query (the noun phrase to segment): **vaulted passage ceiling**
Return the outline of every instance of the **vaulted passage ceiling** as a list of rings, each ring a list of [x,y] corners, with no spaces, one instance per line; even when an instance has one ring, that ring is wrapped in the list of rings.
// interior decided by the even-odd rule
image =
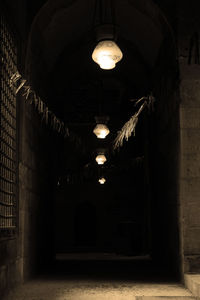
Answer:
[[[53,72],[59,61],[62,57],[63,68],[67,73],[76,78],[78,71],[82,70],[85,73],[97,72],[97,66],[91,65],[91,54],[95,45],[94,31],[95,21],[95,8],[96,0],[84,0],[86,1],[76,0],[72,1],[66,0],[61,0],[57,1],[49,1],[44,5],[35,18],[32,28],[30,45],[28,55],[29,60],[38,62],[38,66],[33,66],[36,72],[40,62],[46,68],[45,73]],[[125,58],[121,63],[119,72],[132,74],[131,79],[134,84],[144,85],[144,81],[148,80],[148,74],[155,64],[166,30],[167,25],[158,8],[150,0],[135,0],[133,1],[121,0],[114,1],[115,21],[118,34],[118,42],[124,53]],[[110,1],[102,1],[105,9],[109,9]]]
[[[109,124],[114,135],[134,112],[133,103],[129,100],[146,95],[155,87],[155,73],[157,77],[159,72],[155,72],[160,56],[160,52],[167,37],[169,45],[174,43],[169,26],[159,8],[150,0],[121,0],[111,1],[105,0],[101,1],[106,22],[110,22],[109,15],[110,3],[113,3],[118,44],[123,53],[123,58],[113,70],[103,70],[92,60],[91,55],[96,45],[95,32],[95,23],[98,18],[98,12],[95,8],[98,1],[94,0],[49,0],[40,10],[34,20],[30,34],[27,55],[27,73],[31,82],[37,91],[48,100],[50,107],[67,123],[75,130],[84,135],[86,131],[91,132],[95,121],[94,117],[100,113],[110,116]],[[165,58],[167,59],[167,48]]]

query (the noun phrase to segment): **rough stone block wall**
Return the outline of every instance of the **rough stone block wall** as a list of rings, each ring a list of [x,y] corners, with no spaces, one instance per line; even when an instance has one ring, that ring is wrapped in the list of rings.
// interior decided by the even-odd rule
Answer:
[[[50,246],[48,249],[48,239],[49,225],[52,221],[50,212],[52,208],[51,196],[52,192],[51,188],[52,188],[50,172],[51,165],[50,162],[51,145],[49,140],[50,136],[41,121],[38,115],[34,112],[33,107],[29,104],[25,104],[23,116],[21,119],[21,130],[19,172],[19,189],[20,211],[20,222],[23,250],[23,262],[24,266],[23,271],[24,278],[26,278],[37,272],[44,257],[49,255],[50,251]],[[49,252],[45,253],[45,252],[47,247]]]
[[[7,240],[9,239],[0,240],[0,296],[2,296],[5,292],[7,290],[22,281],[22,261],[19,244],[19,237],[13,239]]]
[[[181,132],[180,151],[180,212],[181,238],[182,273],[193,272],[200,272],[200,156],[199,152],[200,148],[200,66],[197,61],[198,51],[199,41],[197,43],[193,40],[193,47],[191,47],[191,43],[195,33],[199,35],[200,23],[199,13],[200,5],[199,1],[193,0],[189,2],[185,0],[179,3],[178,16],[178,45],[180,69],[180,97],[181,101],[180,110],[180,128]]]
[[[160,1],[154,0],[162,9],[173,28],[177,44],[178,56],[180,67],[180,107],[179,111],[180,119],[180,137],[179,176],[179,198],[178,202],[179,206],[179,210],[178,214],[179,222],[180,253],[182,277],[185,272],[200,272],[200,166],[200,157],[199,155],[200,145],[200,67],[197,63],[197,55],[198,50],[196,48],[196,63],[195,60],[195,50],[196,44],[193,38],[193,47],[190,45],[195,33],[199,36],[200,22],[199,14],[200,6],[200,2],[196,0],[186,1],[188,0],[176,1],[166,0]],[[199,40],[196,45],[199,46]],[[172,224],[168,226],[174,227]]]
[[[18,189],[19,211],[19,221],[17,234],[11,239],[0,239],[0,296],[14,285],[18,284],[31,277],[40,269],[42,264],[47,263],[48,259],[52,256],[51,246],[52,232],[52,217],[51,213],[52,207],[51,198],[52,192],[51,188],[52,186],[50,171],[51,166],[49,157],[51,152],[50,133],[42,122],[32,106],[24,101],[23,97],[18,97],[18,116],[17,120],[18,128],[18,148],[19,152],[18,171]],[[0,4],[5,12],[12,27],[16,29],[16,37],[18,41],[18,67],[20,72],[24,74],[25,57],[27,38],[29,27],[32,21],[29,17],[34,17],[28,13],[28,1],[22,0],[15,2],[11,0],[4,0]]]
[[[17,236],[11,239],[0,240],[0,296],[10,288],[16,284],[20,283],[36,274],[41,267],[42,262],[48,259],[51,254],[50,245],[50,231],[49,227],[52,228],[50,224],[52,221],[50,212],[52,208],[50,192],[51,182],[49,168],[50,168],[49,159],[50,148],[49,145],[49,136],[46,130],[42,125],[38,116],[30,104],[25,104],[24,98],[21,98],[18,118],[19,124],[19,137],[18,141],[19,151],[19,182],[18,186],[19,212],[19,226]]]
[[[182,245],[183,267],[184,272],[200,272],[200,66],[196,65],[183,65],[181,68],[181,73],[182,79],[180,92],[181,96],[180,118],[181,136],[181,152],[180,161],[181,165],[180,176],[180,191],[181,213],[182,235]]]

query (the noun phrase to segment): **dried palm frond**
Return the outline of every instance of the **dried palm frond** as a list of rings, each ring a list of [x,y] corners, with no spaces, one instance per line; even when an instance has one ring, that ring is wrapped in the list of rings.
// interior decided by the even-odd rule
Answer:
[[[53,129],[54,130],[61,134],[66,138],[70,137],[74,142],[76,144],[77,148],[81,148],[84,153],[86,148],[85,146],[81,139],[74,133],[70,131],[69,133],[69,130],[68,126],[62,121],[51,111],[49,109],[45,102],[41,99],[31,87],[28,83],[26,79],[23,78],[21,74],[17,71],[11,76],[10,81],[10,85],[11,87],[15,85],[16,87],[16,96],[21,90],[22,92],[22,96],[25,98],[26,102],[33,105],[38,113],[41,115],[41,119],[47,124],[45,125],[50,125]]]
[[[132,99],[129,101],[134,102],[135,102],[134,106],[137,106],[141,101],[146,100],[147,100],[147,97],[142,97],[139,99]]]
[[[138,121],[138,117],[144,108],[147,104],[147,101],[145,101],[141,106],[137,112],[126,122],[122,128],[118,133],[116,138],[115,139],[113,145],[113,149],[116,150],[117,148],[122,146],[123,144],[124,138],[127,142],[132,133],[135,133],[135,129]]]
[[[18,71],[16,72],[11,76],[10,81],[10,86],[14,86],[12,85],[14,84],[22,77]]]
[[[129,120],[130,121],[126,122],[122,128],[118,133],[116,138],[115,138],[113,146],[114,150],[123,145],[123,141],[125,138],[126,142],[134,131],[138,121],[138,118],[135,113]]]

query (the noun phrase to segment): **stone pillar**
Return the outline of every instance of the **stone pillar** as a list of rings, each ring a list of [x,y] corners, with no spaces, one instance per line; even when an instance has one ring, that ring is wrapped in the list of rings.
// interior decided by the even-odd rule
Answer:
[[[181,215],[181,225],[183,268],[183,272],[200,272],[200,65],[183,65],[181,68],[181,75],[182,79],[180,89],[181,102],[180,111],[180,133],[181,137],[180,142],[180,193]]]
[[[191,38],[195,32],[199,33],[200,25],[200,19],[199,17],[200,5],[199,1],[191,0],[193,1],[183,1],[179,4],[178,27],[178,45],[179,49],[180,77],[181,81],[180,86],[180,96],[181,100],[180,111],[180,184],[179,188],[180,194],[180,213],[181,235],[181,244],[182,268],[183,274],[189,272],[200,272],[200,65],[195,63],[194,54],[194,48],[193,50],[191,60],[191,64],[188,64],[188,60],[190,51],[190,42]]]

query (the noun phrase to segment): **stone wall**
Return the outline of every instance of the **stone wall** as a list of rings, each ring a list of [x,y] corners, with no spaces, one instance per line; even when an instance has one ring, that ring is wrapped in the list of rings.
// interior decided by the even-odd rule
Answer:
[[[174,187],[169,189],[167,182],[172,181],[176,174],[178,181],[178,210],[176,213],[176,208],[171,210],[167,210],[167,212],[175,212],[179,226],[177,238],[178,244],[175,239],[175,235],[172,228],[177,228],[173,221],[174,217],[171,218],[164,208],[165,214],[170,220],[164,217],[163,223],[167,222],[170,229],[168,232],[172,232],[171,241],[174,239],[175,244],[171,243],[171,246],[175,249],[179,243],[180,254],[178,258],[182,276],[188,272],[199,272],[200,270],[200,182],[200,158],[199,154],[200,142],[200,97],[200,66],[195,60],[195,40],[191,54],[190,65],[189,63],[191,40],[195,33],[199,34],[200,24],[199,12],[200,6],[200,2],[196,0],[188,1],[160,1],[154,0],[164,12],[174,31],[177,44],[178,54],[178,58],[180,69],[180,106],[179,110],[180,122],[180,134],[174,136],[180,136],[179,157],[176,163],[174,154],[169,161],[170,155],[175,148],[173,138],[174,131],[172,129],[171,136],[172,145],[168,143],[163,144],[163,151],[166,146],[170,153],[167,154],[168,158],[166,162],[179,166],[179,175],[173,166],[167,166],[167,180],[163,180],[164,186],[168,187],[167,191],[163,186],[163,198],[169,199],[170,203],[173,196]],[[162,243],[167,244],[167,235],[165,234],[162,239]],[[169,136],[170,129],[165,132]],[[199,47],[199,40],[196,45]],[[172,177],[168,179],[171,173]],[[161,219],[163,218],[163,214],[161,214]],[[166,112],[163,116],[165,119]]]
[[[15,285],[18,283],[22,282],[22,262],[21,253],[19,245],[19,237],[15,237],[17,238],[0,240],[0,297],[4,294],[6,290]]]
[[[47,258],[51,252],[49,243],[51,239],[50,232],[52,217],[51,213],[52,209],[52,195],[51,168],[50,159],[51,147],[49,142],[50,138],[48,131],[44,127],[30,104],[21,103],[20,118],[21,125],[19,141],[20,145],[19,156],[19,185],[20,233],[22,241],[23,273],[24,280],[38,270],[39,265],[43,262],[45,257]],[[20,100],[24,103],[24,98]]]
[[[52,258],[52,253],[51,249],[52,245],[52,201],[51,194],[52,196],[51,167],[49,163],[50,157],[50,150],[49,143],[50,137],[47,130],[42,125],[38,117],[30,104],[25,104],[24,99],[20,98],[18,118],[19,126],[18,144],[19,150],[19,180],[18,189],[19,211],[19,226],[17,235],[11,239],[0,240],[0,295],[14,285],[34,276],[41,268],[46,266]]]
[[[181,68],[182,79],[180,92],[181,94],[180,123],[181,131],[181,153],[180,160],[181,164],[180,177],[180,196],[181,208],[182,240],[182,248],[183,270],[184,273],[189,272],[200,272],[200,66],[196,65],[183,65]]]
[[[200,147],[200,65],[195,63],[195,41],[191,54],[191,61],[188,65],[190,53],[191,39],[195,32],[199,34],[200,24],[199,13],[200,5],[199,1],[192,0],[191,2],[186,1],[182,1],[179,6],[178,15],[178,43],[180,70],[180,77],[181,81],[180,88],[180,96],[181,100],[180,113],[180,127],[181,131],[180,154],[180,202],[181,208],[180,212],[181,238],[182,273],[193,272],[200,272],[200,157],[199,153]]]
[[[23,97],[19,96],[17,100],[18,104],[17,122],[18,128],[17,132],[18,162],[18,185],[19,219],[17,233],[13,238],[0,239],[0,296],[13,286],[35,275],[41,267],[46,265],[52,257],[52,225],[53,219],[52,214],[52,191],[51,164],[48,163],[51,159],[51,144],[50,142],[52,137],[50,133],[42,122],[32,106],[24,101]],[[9,0],[5,0],[1,5],[5,3],[3,7],[7,15],[8,19],[16,29],[18,33],[18,50],[19,62],[18,67],[21,72],[24,68],[24,57],[26,41],[26,36],[28,29],[26,22],[27,13],[25,0],[20,0],[17,4]]]

